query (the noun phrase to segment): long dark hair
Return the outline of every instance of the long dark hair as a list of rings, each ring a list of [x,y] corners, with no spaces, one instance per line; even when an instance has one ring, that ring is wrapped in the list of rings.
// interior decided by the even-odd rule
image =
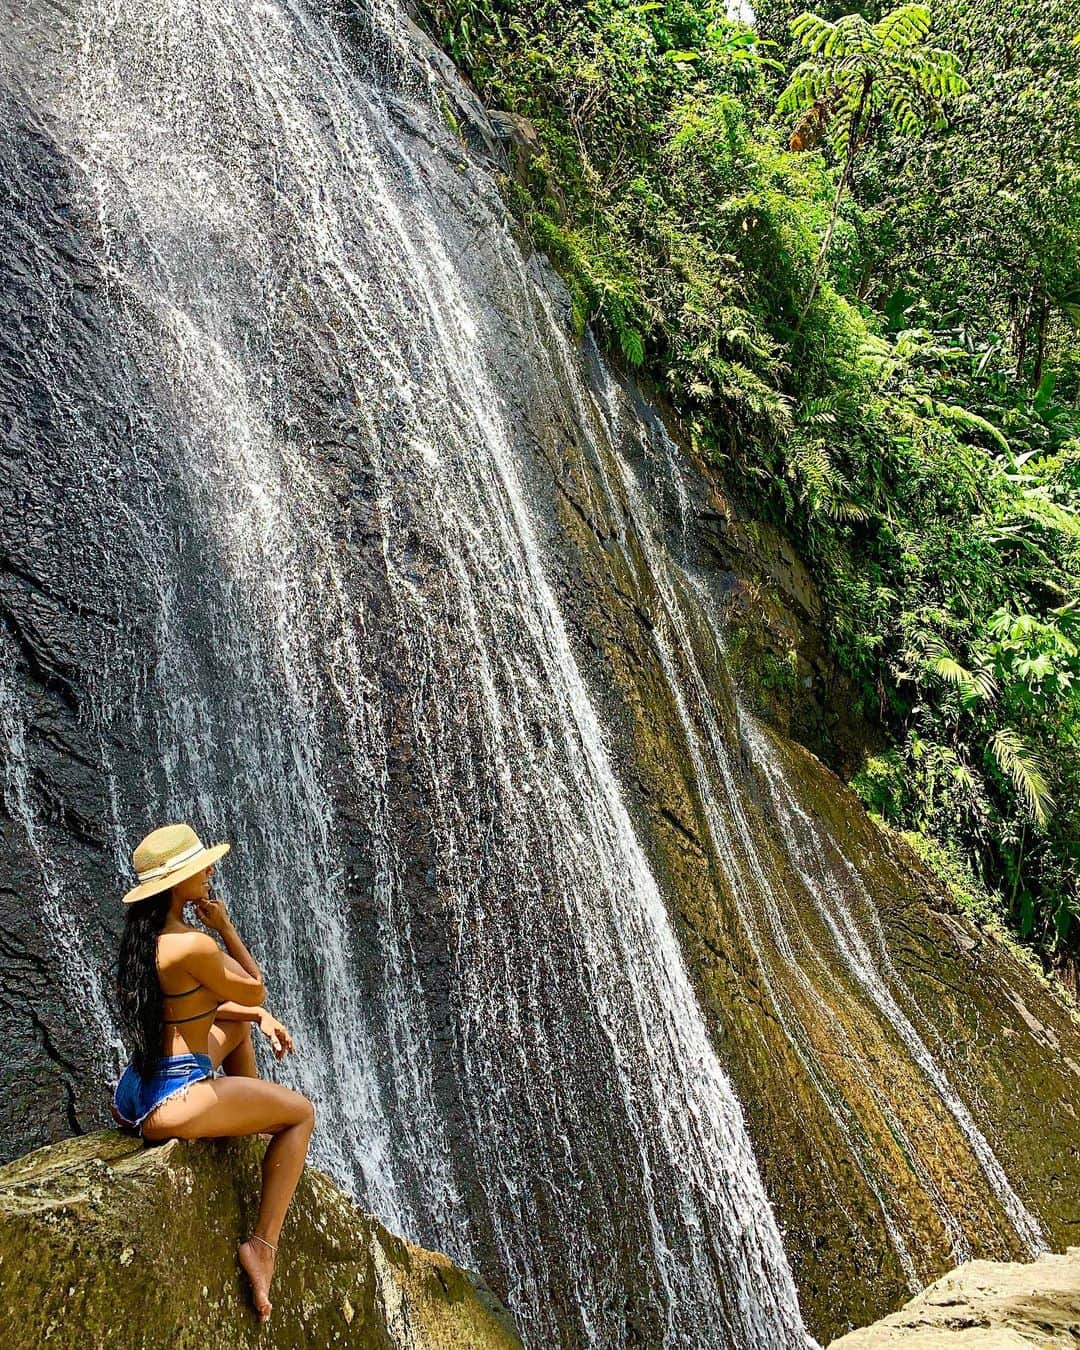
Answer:
[[[163,997],[157,969],[157,941],[171,907],[171,890],[135,903],[128,908],[120,944],[117,971],[117,993],[121,1025],[136,1071],[142,1076],[153,1073],[161,1057],[163,1030]]]

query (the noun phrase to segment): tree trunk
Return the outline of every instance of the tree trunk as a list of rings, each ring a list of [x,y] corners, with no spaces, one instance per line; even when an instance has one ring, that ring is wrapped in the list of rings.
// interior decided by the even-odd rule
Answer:
[[[1043,297],[1040,302],[1037,323],[1037,340],[1035,364],[1032,379],[1031,388],[1033,393],[1037,392],[1042,381],[1045,356],[1046,338],[1050,308],[1048,299]]]
[[[864,78],[858,106],[849,134],[844,166],[833,201],[829,220],[815,265],[811,287],[795,325],[796,330],[800,327],[816,295],[835,228],[841,198],[852,177],[854,162],[860,140],[863,110],[873,82],[873,75],[868,73]]]
[[[1035,290],[1034,283],[1028,293],[1026,301],[1022,304],[1018,320],[1017,335],[1015,342],[1016,350],[1016,359],[1015,378],[1018,383],[1022,382],[1024,366],[1026,358],[1028,337],[1032,315],[1032,309],[1034,302]]]

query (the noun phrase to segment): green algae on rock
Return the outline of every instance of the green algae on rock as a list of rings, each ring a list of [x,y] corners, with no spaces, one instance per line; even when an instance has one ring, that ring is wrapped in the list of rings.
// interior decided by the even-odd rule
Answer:
[[[843,729],[843,693],[814,655],[815,600],[785,552],[770,560],[767,534],[744,535],[716,477],[658,428],[647,441],[636,432],[640,398],[628,381],[602,390],[606,422],[583,447],[563,437],[548,448],[556,524],[552,549],[567,573],[562,599],[575,620],[584,666],[600,701],[632,815],[668,903],[718,1053],[737,1090],[767,1192],[780,1224],[809,1330],[823,1342],[880,1316],[968,1256],[1010,1261],[1071,1241],[1080,1215],[1080,1120],[1074,1106],[1080,1075],[1080,1021],[1038,974],[969,922],[902,839],[875,826],[856,797],[802,740],[860,739],[856,720]],[[746,653],[795,651],[795,680],[814,677],[783,719],[747,695]]]
[[[1080,1343],[1080,1247],[1070,1247],[1064,1255],[1045,1255],[1032,1263],[969,1262],[941,1277],[897,1312],[868,1327],[853,1332],[832,1343],[829,1350],[947,1350],[1007,1350],[1037,1347],[1049,1349]]]
[[[509,1315],[477,1276],[394,1235],[349,1200],[321,1173],[309,1167],[302,1177],[282,1235],[269,1329],[259,1331],[235,1257],[237,1242],[250,1231],[257,1203],[262,1145],[258,1140],[174,1141],[156,1148],[115,1132],[102,1132],[48,1146],[0,1168],[0,1344],[5,1346],[108,1347],[112,1350],[157,1345],[191,1350],[217,1344],[235,1350],[254,1345],[362,1347],[366,1350],[520,1350],[521,1343]]]

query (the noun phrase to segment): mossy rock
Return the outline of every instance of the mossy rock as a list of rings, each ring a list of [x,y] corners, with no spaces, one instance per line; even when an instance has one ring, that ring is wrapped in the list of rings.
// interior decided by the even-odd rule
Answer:
[[[300,1181],[281,1240],[271,1322],[265,1329],[257,1325],[236,1260],[237,1242],[251,1230],[259,1193],[263,1143],[257,1139],[171,1142],[155,1148],[113,1131],[73,1139],[35,1151],[0,1170],[0,1344],[10,1346],[191,1348],[268,1346],[369,1347],[373,1350],[520,1350],[521,1342],[507,1313],[477,1277],[391,1233],[339,1191],[325,1175],[309,1167]]]
[[[633,459],[638,493],[601,443],[593,459],[562,442],[549,451],[565,582],[560,597],[577,630],[583,669],[595,693],[635,827],[665,896],[719,1058],[732,1081],[780,1228],[808,1327],[823,1343],[901,1306],[917,1289],[968,1256],[1010,1261],[1033,1254],[1038,1238],[1056,1249],[1074,1239],[1080,1219],[1080,1019],[1058,991],[964,913],[899,836],[879,828],[836,774],[800,742],[811,722],[834,734],[841,718],[807,713],[804,666],[828,686],[818,604],[793,557],[774,533],[739,522],[718,481],[686,454],[674,463],[684,498],[668,489],[664,441]],[[642,512],[647,501],[670,504],[651,532]],[[665,559],[689,557],[683,581]],[[844,744],[860,743],[854,712]]]

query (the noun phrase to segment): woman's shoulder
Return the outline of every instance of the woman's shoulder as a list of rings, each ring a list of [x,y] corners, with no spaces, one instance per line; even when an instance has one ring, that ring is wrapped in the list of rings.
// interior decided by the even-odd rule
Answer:
[[[217,945],[210,936],[196,929],[186,928],[162,932],[158,938],[157,955],[159,968],[165,968],[181,962],[186,958],[205,954],[211,950],[218,951]]]

